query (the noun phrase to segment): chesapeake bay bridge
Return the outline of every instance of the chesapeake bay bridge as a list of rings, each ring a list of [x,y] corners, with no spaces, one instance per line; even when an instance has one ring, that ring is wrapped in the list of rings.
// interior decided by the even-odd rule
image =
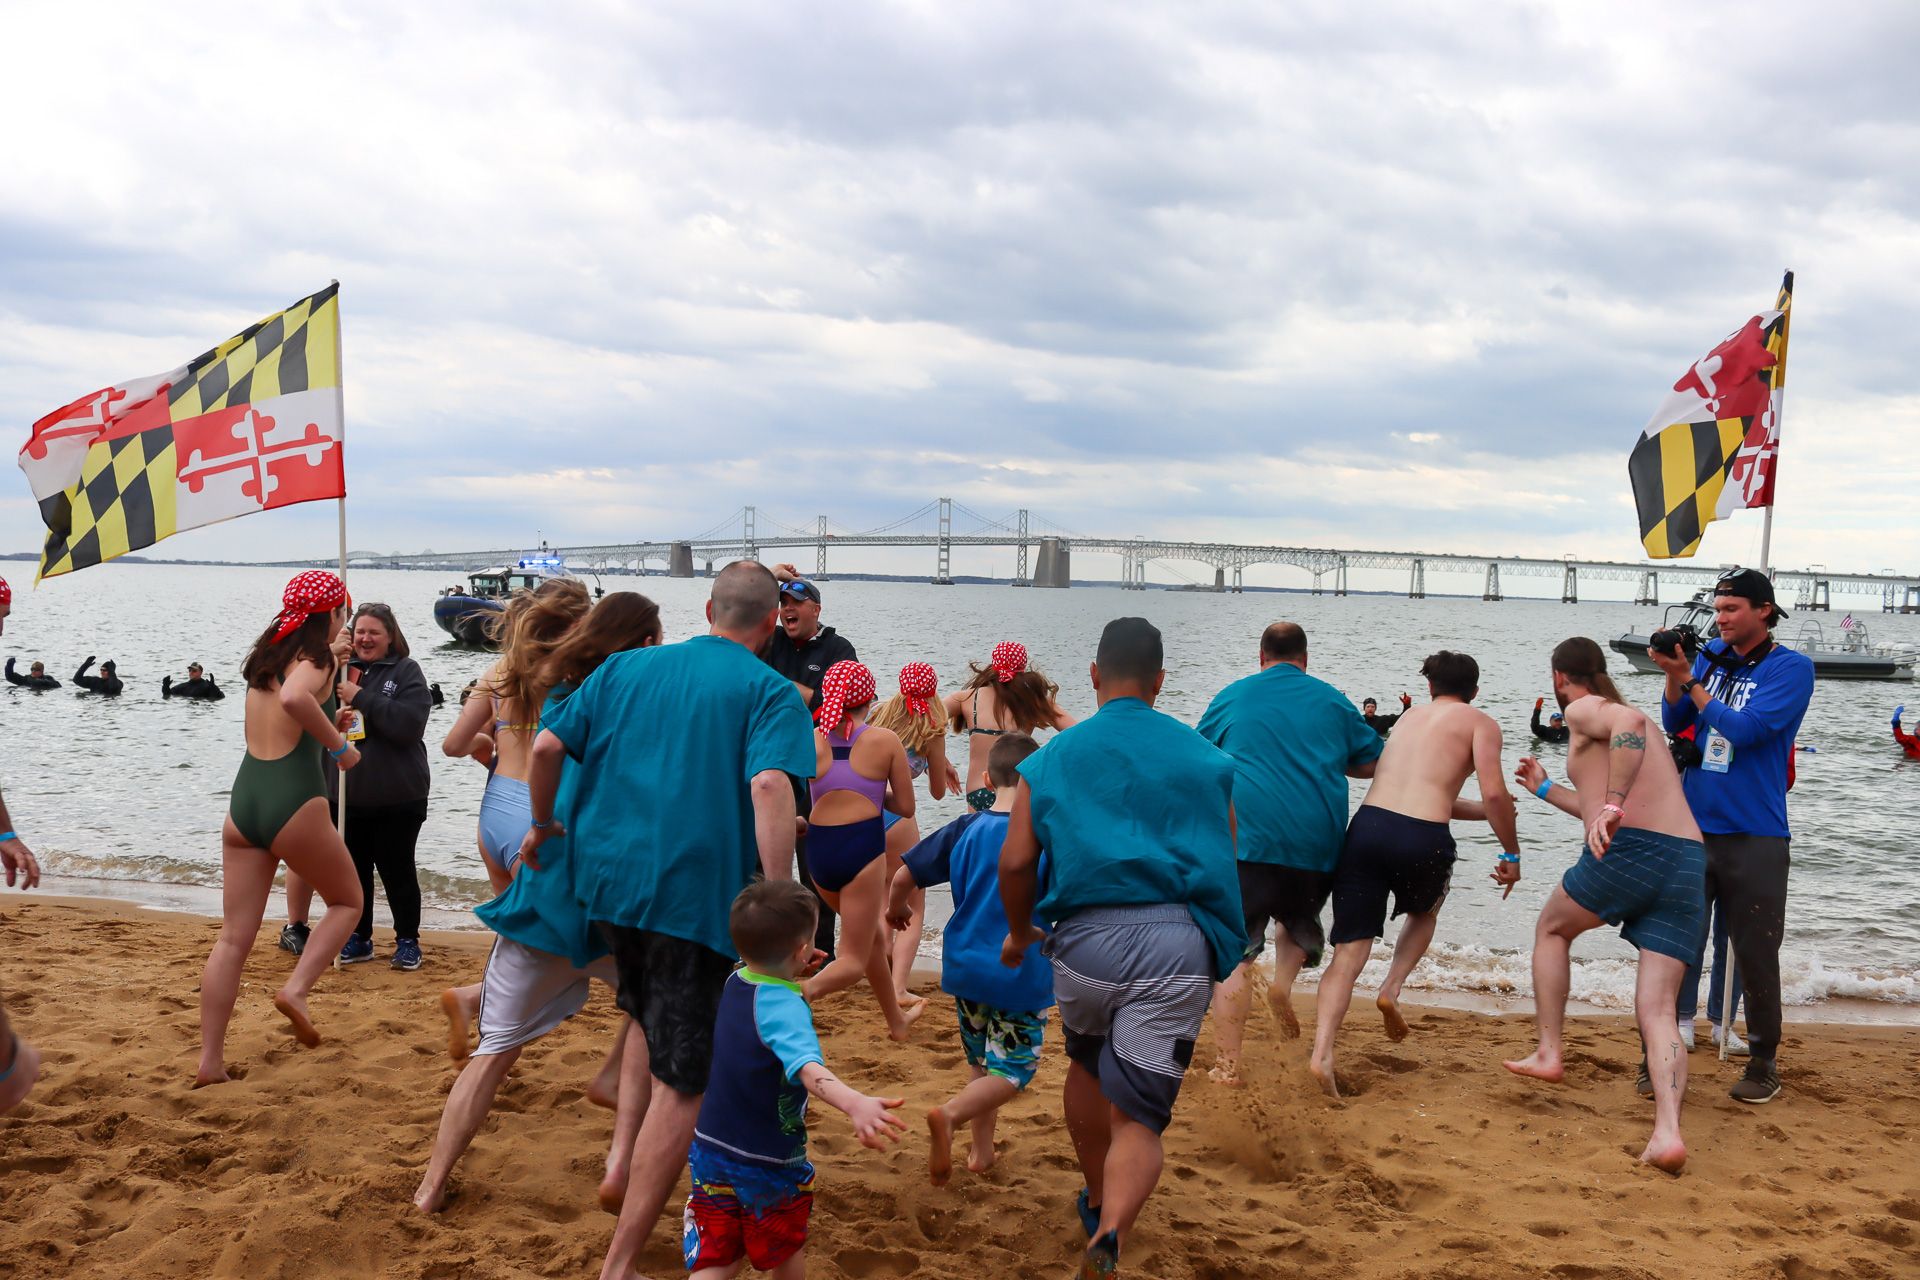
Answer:
[[[933,553],[931,583],[950,586],[955,548],[1000,548],[1014,551],[1013,586],[1064,589],[1072,584],[1073,557],[1112,556],[1119,560],[1121,586],[1145,590],[1148,565],[1159,565],[1192,589],[1239,592],[1245,570],[1256,565],[1289,565],[1310,575],[1313,594],[1348,595],[1350,570],[1384,570],[1406,574],[1408,598],[1426,598],[1428,573],[1477,580],[1483,601],[1504,599],[1503,583],[1515,578],[1558,579],[1562,603],[1578,603],[1582,581],[1632,581],[1635,604],[1658,604],[1662,583],[1688,591],[1714,582],[1726,566],[1348,549],[1300,546],[1187,542],[1153,538],[1092,536],[1055,526],[1025,509],[997,518],[984,516],[948,498],[939,498],[896,520],[873,529],[849,530],[821,514],[810,528],[789,524],[748,505],[699,535],[688,538],[540,548],[542,554],[561,555],[572,568],[600,573],[648,573],[690,578],[734,559],[761,559],[766,552],[786,552],[805,571],[805,551],[813,550],[812,575],[827,578],[830,555],[860,548],[925,548]],[[1884,612],[1920,613],[1920,572],[1836,572],[1816,565],[1776,571],[1775,580],[1802,610],[1830,610],[1833,596],[1876,598]],[[513,563],[530,552],[521,548],[395,555],[354,551],[349,559],[365,567],[468,571]],[[1212,567],[1211,585],[1172,567],[1180,562]]]

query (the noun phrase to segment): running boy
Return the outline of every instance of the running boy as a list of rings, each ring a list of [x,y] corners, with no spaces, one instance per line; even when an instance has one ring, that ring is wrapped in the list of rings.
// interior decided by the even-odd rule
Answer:
[[[729,1280],[747,1262],[781,1280],[802,1278],[815,1172],[806,1156],[806,1112],[809,1093],[847,1114],[862,1145],[881,1150],[906,1129],[894,1112],[903,1099],[866,1096],[843,1084],[826,1068],[812,1020],[796,979],[813,960],[818,903],[809,890],[792,880],[759,880],[748,885],[732,903],[728,929],[744,964],[727,979],[714,1029],[714,1058],[690,1153],[691,1190],[684,1214],[683,1250],[693,1280]]]
[[[966,1167],[973,1173],[984,1173],[996,1160],[993,1138],[998,1109],[1027,1087],[1036,1071],[1048,1011],[1054,1004],[1052,966],[1035,942],[1028,946],[1016,969],[1010,971],[1000,962],[1006,920],[999,890],[1000,857],[1019,780],[1018,765],[1039,748],[1031,736],[1014,732],[997,738],[987,757],[987,773],[995,798],[988,811],[965,814],[910,850],[891,884],[888,919],[900,928],[910,919],[912,890],[950,882],[954,909],[945,927],[941,988],[953,997],[972,1081],[949,1101],[927,1112],[931,1143],[929,1170],[933,1186],[945,1186],[952,1172],[951,1143],[956,1127],[970,1123],[972,1141]]]

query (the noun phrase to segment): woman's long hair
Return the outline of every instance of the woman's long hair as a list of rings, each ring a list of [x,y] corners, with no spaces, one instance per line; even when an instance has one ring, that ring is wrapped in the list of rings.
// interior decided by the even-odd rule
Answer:
[[[992,690],[999,700],[1001,727],[1029,734],[1040,728],[1052,727],[1058,686],[1036,669],[1029,668],[1018,673],[1011,680],[1002,682],[994,666],[975,663],[969,665],[972,675],[962,691]]]
[[[249,688],[272,689],[296,660],[304,659],[329,672],[335,665],[331,647],[333,632],[331,625],[332,611],[310,614],[305,622],[277,642],[274,637],[279,625],[277,617],[260,632],[242,666],[242,674]]]
[[[384,603],[371,602],[359,605],[352,616],[352,624],[364,617],[371,617],[380,622],[389,634],[391,642],[390,654],[402,658],[410,657],[410,648],[391,608]]]
[[[916,716],[910,711],[905,694],[895,693],[870,714],[867,723],[871,726],[889,729],[896,733],[908,751],[925,758],[931,745],[945,737],[948,722],[937,699],[931,700],[924,714]]]
[[[543,685],[548,689],[563,683],[578,687],[613,654],[660,641],[663,633],[658,605],[637,592],[615,591],[602,598],[585,617],[549,654],[540,672]]]
[[[586,586],[578,580],[554,578],[532,591],[517,594],[504,614],[502,655],[491,676],[496,697],[515,705],[517,715],[539,712],[549,686],[541,673],[555,649],[588,613],[592,603]]]
[[[1608,701],[1621,705],[1628,705],[1608,674],[1604,652],[1596,642],[1586,637],[1573,637],[1564,641],[1553,650],[1550,668],[1576,681]]]

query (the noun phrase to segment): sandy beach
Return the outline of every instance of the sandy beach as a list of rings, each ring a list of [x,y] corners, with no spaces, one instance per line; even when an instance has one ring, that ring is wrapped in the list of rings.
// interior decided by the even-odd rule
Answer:
[[[47,1056],[42,1082],[27,1105],[0,1124],[0,1276],[494,1277],[594,1275],[612,1227],[593,1199],[612,1117],[584,1097],[618,1014],[607,997],[525,1054],[458,1174],[448,1212],[427,1220],[408,1205],[452,1075],[435,998],[443,986],[479,975],[487,935],[430,935],[426,970],[406,975],[376,964],[325,976],[312,999],[322,1046],[300,1049],[268,1000],[289,962],[263,926],[228,1040],[232,1085],[190,1092],[198,1025],[196,983],[217,923],[110,902],[10,897],[0,909],[0,987],[20,1028]],[[1530,1043],[1527,1017],[1414,1008],[1412,1037],[1392,1045],[1362,999],[1342,1037],[1350,1100],[1332,1104],[1310,1089],[1303,1042],[1283,1042],[1263,1008],[1254,1012],[1243,1089],[1191,1075],[1167,1140],[1167,1173],[1125,1257],[1124,1275],[1184,1280],[1324,1274],[1375,1277],[1900,1277],[1920,1275],[1920,1191],[1912,1151],[1920,1116],[1920,1065],[1911,1028],[1790,1023],[1782,1053],[1788,1090],[1771,1106],[1745,1109],[1725,1095],[1738,1069],[1697,1051],[1686,1119],[1692,1162],[1677,1180],[1636,1164],[1651,1111],[1631,1090],[1638,1040],[1625,1017],[1576,1019],[1570,1031],[1569,1083],[1555,1088],[1511,1078],[1498,1064]],[[906,1097],[911,1137],[885,1155],[861,1150],[836,1111],[815,1107],[813,1151],[821,1176],[809,1261],[813,1277],[1067,1275],[1081,1241],[1070,1203],[1078,1184],[1057,1102],[1064,1065],[1054,1024],[1036,1085],[1003,1113],[999,1166],[938,1191],[927,1184],[924,1112],[964,1079],[950,1002],[936,995],[910,1046],[888,1044],[864,991],[828,1000],[816,1013],[831,1065],[857,1087]],[[681,1275],[676,1231],[660,1228],[643,1259],[649,1276]]]

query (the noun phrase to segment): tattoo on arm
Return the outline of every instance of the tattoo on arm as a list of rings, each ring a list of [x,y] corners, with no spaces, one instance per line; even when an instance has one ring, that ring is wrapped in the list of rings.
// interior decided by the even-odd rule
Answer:
[[[1615,734],[1612,738],[1610,744],[1611,749],[1645,750],[1645,737],[1640,733],[1628,731]]]

